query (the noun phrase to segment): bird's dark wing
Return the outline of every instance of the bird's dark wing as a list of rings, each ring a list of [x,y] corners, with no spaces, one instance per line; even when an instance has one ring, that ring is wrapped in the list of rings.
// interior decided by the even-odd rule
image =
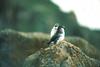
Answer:
[[[54,35],[50,40],[48,43],[49,44],[52,42],[56,43],[60,36],[61,35],[56,34],[58,35]]]

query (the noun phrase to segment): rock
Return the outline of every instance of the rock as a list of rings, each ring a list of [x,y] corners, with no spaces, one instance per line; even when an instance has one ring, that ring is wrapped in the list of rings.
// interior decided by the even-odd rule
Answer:
[[[100,61],[100,50],[98,49],[94,46],[92,46],[94,45],[89,43],[89,42],[82,38],[78,37],[72,37],[68,36],[70,37],[66,37],[66,40],[71,43],[80,48],[84,53],[90,57],[97,59],[99,59]]]
[[[38,33],[39,37],[38,35],[37,37],[37,33],[27,33],[19,32],[12,30],[5,30],[1,32],[0,33],[0,56],[1,60],[0,58],[1,62],[0,60],[1,67],[22,67],[22,64],[25,58],[38,50],[42,48],[48,47],[47,46],[47,44],[46,46],[48,36],[45,37],[40,35],[43,35],[40,33]]]
[[[1,65],[0,67],[22,67],[23,63],[25,59],[26,58],[30,55],[35,53],[38,54],[35,52],[42,50],[40,49],[44,49],[48,47],[47,43],[49,39],[49,38],[48,34],[43,33],[29,32],[25,33],[27,32],[20,32],[12,30],[8,29],[10,30],[6,29],[8,30],[4,30],[0,32],[0,65]],[[67,39],[67,41],[80,48],[82,51],[83,52],[88,56],[92,58],[100,60],[100,54],[99,50],[98,50],[93,46],[90,44],[85,40],[81,38],[77,37],[66,37]]]
[[[37,67],[38,66],[37,62],[40,54],[40,51],[37,51],[37,52],[31,55],[27,58],[23,64],[23,67],[31,67],[32,64],[36,65],[32,67]]]
[[[39,52],[36,52],[36,53],[32,55],[27,58],[26,59],[24,65],[24,67],[100,67],[100,63],[99,61],[89,57],[79,49],[79,48],[68,42],[62,41],[64,42],[60,42],[59,44],[56,44],[47,48],[43,49]]]

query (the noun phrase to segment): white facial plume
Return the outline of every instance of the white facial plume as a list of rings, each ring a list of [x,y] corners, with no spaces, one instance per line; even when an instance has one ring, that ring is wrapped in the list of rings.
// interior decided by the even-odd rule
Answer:
[[[52,37],[56,32],[58,28],[59,24],[56,23],[53,27],[50,33],[50,37]]]

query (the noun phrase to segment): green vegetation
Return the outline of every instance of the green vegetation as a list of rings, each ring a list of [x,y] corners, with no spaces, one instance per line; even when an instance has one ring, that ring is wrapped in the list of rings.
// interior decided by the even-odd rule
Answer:
[[[22,67],[24,60],[25,62],[25,58],[26,58],[32,54],[33,54],[32,57],[31,61],[30,60],[29,58],[29,60],[30,62],[26,63],[29,64],[27,63],[31,64],[29,63],[33,62],[34,57],[39,57],[37,56],[38,55],[34,56],[33,57],[34,53],[38,54],[35,52],[43,50],[48,47],[47,42],[49,41],[49,37],[48,34],[42,33],[37,32],[39,33],[26,32],[28,33],[24,32],[20,32],[12,30],[8,29],[10,30],[4,30],[0,32],[0,62],[2,66],[3,67],[7,66],[12,67]],[[100,54],[99,50],[94,47],[94,46],[90,44],[85,40],[81,38],[77,37],[73,37],[69,36],[71,37],[66,37],[66,41],[71,43],[75,46],[76,46],[89,57],[92,58],[99,60],[100,60]]]
[[[64,13],[61,11],[60,11],[59,7],[58,7],[49,0],[0,0],[0,37],[0,66],[5,67],[22,67],[23,63],[22,63],[25,59],[28,56],[41,49],[42,48],[44,48],[48,47],[46,43],[48,42],[49,36],[47,35],[50,31],[52,27],[55,23],[58,23],[65,26],[66,36],[67,36],[66,39],[67,40],[71,43],[78,47],[87,55],[92,58],[94,58],[100,60],[100,51],[99,53],[100,45],[100,30],[91,30],[87,28],[79,26],[77,22],[78,22],[74,13],[75,12]],[[9,30],[7,29],[9,29],[17,30],[15,31]],[[22,31],[20,32],[16,32],[16,31]],[[38,32],[39,33],[36,33],[34,32]],[[67,37],[70,36],[72,37]],[[6,30],[4,30],[5,28]],[[5,31],[2,31],[3,30]],[[25,33],[26,32],[28,33]]]
[[[92,44],[98,48],[99,49],[100,37],[100,33],[99,29],[98,32],[94,30],[94,31],[84,27],[80,27],[77,22],[76,16],[75,16],[74,12],[64,13],[60,11],[59,7],[58,7],[49,0],[41,0],[43,1],[39,0],[0,0],[0,30],[5,29],[9,29],[7,28],[13,29],[18,31],[29,32],[42,32],[49,33],[52,27],[55,23],[59,23],[60,24],[65,25],[66,29],[66,35],[74,36],[78,36],[83,38],[87,40]]]

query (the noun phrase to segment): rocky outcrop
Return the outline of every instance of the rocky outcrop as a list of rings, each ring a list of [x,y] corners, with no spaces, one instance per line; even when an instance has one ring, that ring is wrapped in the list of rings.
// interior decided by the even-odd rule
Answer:
[[[81,49],[84,53],[90,57],[97,59],[99,59],[100,61],[100,50],[93,46],[94,45],[90,43],[84,39],[79,37],[68,37],[67,35],[66,40],[67,41],[73,44]]]
[[[0,34],[0,65],[1,65],[0,67],[22,67],[24,61],[29,55],[34,56],[34,55],[31,55],[35,53],[35,56],[36,54],[35,59],[36,57],[37,56],[38,58],[37,51],[40,51],[42,47],[43,50],[42,51],[48,47],[47,43],[49,39],[49,36],[47,34],[43,33],[41,33],[37,32],[39,33],[26,32],[28,33],[24,32],[20,32],[12,30],[3,30],[5,31],[1,31]],[[77,37],[66,37],[67,40],[65,40],[80,48],[82,52],[83,52],[89,57],[100,60],[100,54],[99,50],[98,50],[93,46],[90,44],[85,40],[81,38]],[[34,57],[33,58],[34,60]]]
[[[29,32],[31,33],[20,32],[12,30],[8,29],[10,30],[5,30],[0,32],[0,62],[1,66],[0,67],[22,67],[23,62],[26,57],[39,50],[42,48],[46,48],[47,46],[47,44],[46,44],[48,41],[48,35],[47,35],[40,33],[35,33]]]
[[[94,59],[89,57],[84,53],[77,47],[68,42],[62,41],[64,42],[60,42],[59,44],[54,44],[54,45],[44,49],[41,49],[41,51],[39,51],[32,55],[27,58],[26,59],[24,63],[23,67],[100,67],[100,62]]]

